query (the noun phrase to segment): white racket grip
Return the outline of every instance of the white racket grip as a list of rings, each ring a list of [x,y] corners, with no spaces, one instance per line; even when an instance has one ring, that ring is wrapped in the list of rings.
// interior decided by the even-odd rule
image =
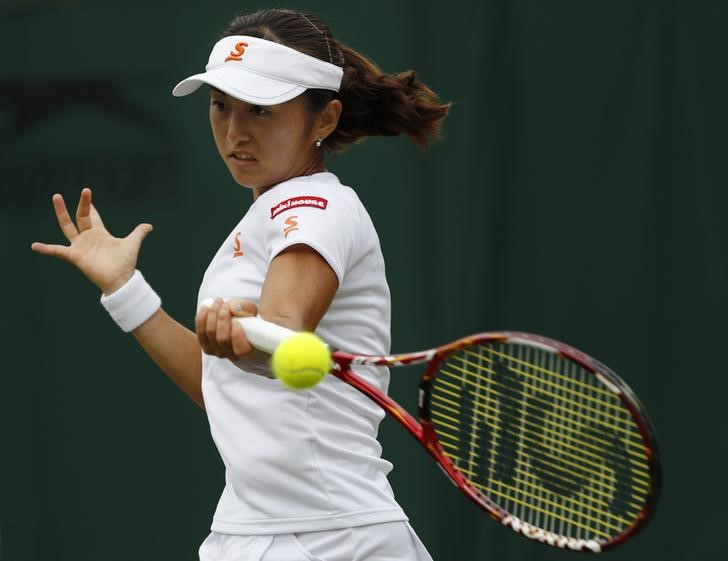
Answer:
[[[254,347],[265,352],[272,354],[279,344],[296,332],[290,329],[265,320],[258,316],[251,317],[235,318],[232,320],[239,323],[244,330],[248,340]],[[215,300],[211,298],[207,298],[202,301],[201,306],[210,307]]]
[[[249,342],[258,349],[266,352],[272,354],[278,346],[282,342],[289,337],[297,333],[290,329],[265,320],[258,316],[252,317],[234,318],[243,328]]]

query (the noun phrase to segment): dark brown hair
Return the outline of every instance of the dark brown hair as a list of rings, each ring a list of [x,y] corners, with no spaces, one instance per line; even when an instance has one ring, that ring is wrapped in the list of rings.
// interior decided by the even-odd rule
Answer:
[[[339,152],[347,145],[371,136],[389,136],[406,135],[423,149],[440,137],[441,123],[448,113],[451,104],[442,104],[435,93],[424,84],[416,80],[415,72],[411,70],[393,75],[384,73],[369,59],[360,53],[335,40],[328,26],[316,16],[285,9],[268,9],[235,18],[221,36],[245,35],[273,41],[343,68],[344,74],[339,94],[321,89],[310,89],[303,94],[312,112],[321,111],[332,98],[341,100],[343,108],[337,128],[323,143],[330,151]]]

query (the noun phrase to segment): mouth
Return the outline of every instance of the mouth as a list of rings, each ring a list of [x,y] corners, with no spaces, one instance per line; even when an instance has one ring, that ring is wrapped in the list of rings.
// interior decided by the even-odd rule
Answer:
[[[245,152],[236,152],[228,154],[229,159],[233,161],[235,164],[244,166],[248,165],[252,165],[258,161],[252,154]]]

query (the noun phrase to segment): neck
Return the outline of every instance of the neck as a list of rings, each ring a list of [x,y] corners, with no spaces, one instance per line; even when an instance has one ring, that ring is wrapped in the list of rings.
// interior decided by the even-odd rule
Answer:
[[[277,185],[284,182],[297,177],[304,177],[319,173],[326,171],[326,167],[322,159],[311,164],[301,172],[293,174],[286,178],[272,185],[252,188],[253,199],[254,201],[261,195]]]

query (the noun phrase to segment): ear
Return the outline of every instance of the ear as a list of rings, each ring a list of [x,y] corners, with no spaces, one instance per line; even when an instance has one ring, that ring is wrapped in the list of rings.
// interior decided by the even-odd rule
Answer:
[[[334,132],[337,126],[343,107],[341,101],[336,99],[330,101],[322,111],[317,114],[314,129],[314,137],[324,139]]]

